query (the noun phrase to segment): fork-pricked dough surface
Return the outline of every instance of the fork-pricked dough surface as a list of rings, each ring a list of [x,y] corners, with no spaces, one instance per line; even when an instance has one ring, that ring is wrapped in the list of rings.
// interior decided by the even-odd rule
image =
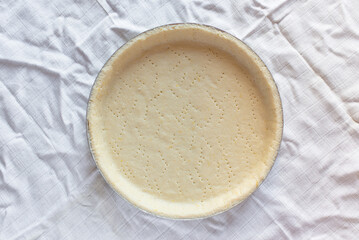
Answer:
[[[116,53],[105,66],[99,76],[91,94],[88,117],[90,139],[96,162],[110,185],[132,203],[148,211],[164,216],[178,218],[202,217],[227,209],[249,195],[265,177],[273,163],[278,148],[281,135],[282,119],[279,97],[270,74],[261,61],[243,44],[227,34],[202,26],[186,24],[156,29],[141,35],[130,42]],[[222,46],[229,43],[234,44],[231,48]]]

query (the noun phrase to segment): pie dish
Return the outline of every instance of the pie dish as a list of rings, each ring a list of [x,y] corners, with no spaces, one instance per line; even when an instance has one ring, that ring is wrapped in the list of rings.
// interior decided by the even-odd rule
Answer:
[[[162,217],[187,219],[205,217],[227,210],[248,197],[266,177],[274,162],[280,145],[283,125],[281,102],[277,88],[268,69],[256,54],[244,43],[227,33],[209,26],[194,24],[176,24],[158,27],[143,33],[129,41],[114,53],[99,73],[91,92],[87,112],[88,136],[91,150],[96,164],[109,185],[124,198],[141,209]]]

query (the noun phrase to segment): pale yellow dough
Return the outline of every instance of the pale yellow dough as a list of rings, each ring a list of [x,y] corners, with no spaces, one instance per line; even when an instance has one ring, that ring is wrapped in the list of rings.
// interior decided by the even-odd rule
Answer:
[[[88,110],[88,122],[90,141],[95,160],[104,177],[117,192],[133,204],[149,212],[162,216],[173,218],[192,218],[209,216],[234,206],[252,193],[267,175],[275,159],[282,135],[282,113],[280,100],[277,89],[269,72],[261,60],[243,43],[230,35],[210,27],[191,24],[181,24],[156,28],[142,34],[130,41],[116,52],[101,71],[91,93]]]

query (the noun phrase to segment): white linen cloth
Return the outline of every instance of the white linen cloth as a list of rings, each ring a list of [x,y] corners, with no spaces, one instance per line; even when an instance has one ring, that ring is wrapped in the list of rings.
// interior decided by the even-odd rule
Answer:
[[[183,0],[175,1],[55,0],[23,1],[0,1],[0,217],[0,239],[260,239],[358,239],[359,233],[359,0],[300,0],[191,1]],[[91,87],[99,70],[116,49],[142,31],[161,25],[179,22],[190,22],[208,24],[222,29],[245,41],[264,61],[274,76],[282,99],[285,123],[282,143],[276,162],[266,180],[252,196],[229,211],[207,219],[184,221],[163,219],[142,212],[123,200],[108,186],[96,168],[87,144],[85,113]]]

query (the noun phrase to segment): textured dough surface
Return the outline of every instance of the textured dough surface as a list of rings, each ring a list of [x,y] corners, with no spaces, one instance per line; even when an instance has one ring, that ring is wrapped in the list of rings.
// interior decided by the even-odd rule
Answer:
[[[105,66],[99,76],[91,94],[88,117],[90,139],[96,162],[108,182],[124,197],[139,207],[159,215],[177,218],[203,217],[227,209],[247,197],[265,177],[273,163],[279,145],[282,122],[279,97],[269,73],[266,75],[256,59],[244,54],[240,56],[225,50],[220,43],[227,44],[223,39],[228,36],[210,28],[191,25],[179,25],[171,27],[153,30],[128,43],[124,50],[117,52]],[[216,41],[207,41],[207,34],[212,34]],[[162,40],[156,45],[153,37],[159,36]],[[254,60],[256,70],[249,69]],[[175,37],[178,31],[182,31],[181,38]],[[236,41],[228,37],[229,41]]]

